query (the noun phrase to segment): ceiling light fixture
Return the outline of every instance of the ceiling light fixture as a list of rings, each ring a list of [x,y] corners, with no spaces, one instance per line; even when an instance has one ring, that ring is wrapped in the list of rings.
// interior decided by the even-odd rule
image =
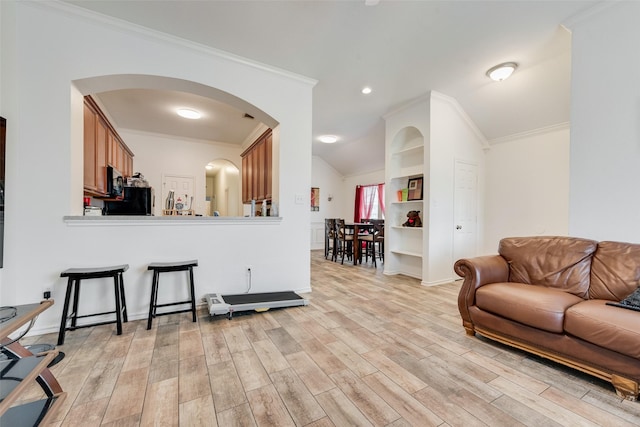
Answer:
[[[319,140],[324,143],[333,143],[337,142],[338,138],[337,136],[333,135],[324,135],[319,137]]]
[[[205,167],[206,170],[213,170],[214,168],[214,166],[210,164],[207,164]]]
[[[360,91],[364,94],[369,94],[373,91],[372,90],[369,86],[365,87]]]
[[[186,108],[179,108],[176,112],[178,113],[177,114],[184,118],[191,119],[198,119],[202,117],[201,113],[195,110]]]
[[[518,64],[514,62],[506,62],[508,63],[503,63],[495,66],[489,69],[486,73],[488,77],[495,81],[502,81],[510,77],[515,70],[517,68]]]

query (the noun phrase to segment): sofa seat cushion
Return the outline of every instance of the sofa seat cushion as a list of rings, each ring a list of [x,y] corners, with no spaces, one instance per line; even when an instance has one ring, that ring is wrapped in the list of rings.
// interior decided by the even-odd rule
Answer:
[[[594,344],[640,360],[640,313],[634,311],[607,305],[605,300],[588,300],[572,306],[567,311],[565,318],[565,331],[569,334]]]
[[[512,282],[506,283],[494,283],[480,287],[476,292],[476,305],[481,309],[511,320],[536,328],[555,333],[563,333],[565,312],[570,307],[585,300],[570,293],[546,287]]]

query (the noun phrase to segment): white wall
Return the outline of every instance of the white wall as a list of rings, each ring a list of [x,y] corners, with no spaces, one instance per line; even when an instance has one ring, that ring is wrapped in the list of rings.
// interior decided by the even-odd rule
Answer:
[[[296,195],[309,198],[311,159],[311,107],[313,80],[241,61],[207,48],[92,14],[62,3],[31,3],[4,1],[0,3],[2,10],[2,114],[8,118],[6,242],[6,255],[1,292],[2,304],[17,304],[38,301],[44,289],[51,288],[57,305],[40,316],[36,331],[55,330],[60,320],[65,284],[58,274],[68,267],[96,266],[128,263],[131,267],[125,275],[128,309],[131,318],[146,317],[151,279],[145,268],[149,262],[198,258],[201,264],[195,271],[197,297],[209,292],[244,292],[247,284],[245,265],[252,265],[253,292],[280,290],[310,290],[308,229],[310,218],[308,204],[295,204]],[[63,217],[82,208],[82,94],[71,87],[74,80],[113,75],[153,75],[185,80],[221,90],[245,100],[276,119],[281,124],[274,129],[275,165],[281,176],[275,182],[282,220],[271,223],[198,225],[189,224],[132,226],[113,225],[73,226],[63,221]],[[94,285],[83,291],[83,308],[89,312],[107,309],[112,300],[110,287]]]
[[[569,185],[569,143],[570,133],[568,124],[528,135],[514,136],[492,145],[486,153],[485,228],[485,234],[481,253],[486,254],[496,253],[500,239],[505,237],[539,235],[568,235]]]
[[[343,177],[332,167],[319,157],[313,155],[312,160],[312,170],[311,187],[318,187],[320,190],[320,202],[319,211],[314,212],[310,212],[310,229],[311,249],[324,249],[324,219],[341,217],[345,200],[345,192],[343,184]],[[331,201],[328,200],[329,196],[333,197]],[[310,210],[310,205],[306,207]]]
[[[241,164],[240,154],[241,150],[240,146],[202,141],[180,139],[172,136],[147,133],[123,129],[118,129],[119,134],[134,154],[133,165],[135,172],[141,172],[155,190],[156,201],[154,215],[161,215],[164,202],[162,198],[162,180],[163,174],[193,176],[195,180],[195,192],[194,199],[196,214],[207,214],[205,209],[206,173],[205,166],[210,162],[216,159],[226,159],[232,161],[236,166]]]
[[[455,99],[432,90],[430,112],[430,158],[428,179],[425,175],[429,189],[428,211],[425,215],[429,228],[429,240],[423,252],[423,284],[438,284],[452,280],[455,276],[453,270],[455,248],[454,241],[455,164],[456,160],[464,161],[477,166],[477,202],[476,211],[479,215],[476,232],[476,247],[483,240],[483,218],[481,214],[483,210],[485,162],[483,148],[486,143],[482,135]]]
[[[613,2],[599,13],[585,17],[582,21],[570,25],[572,33],[571,147],[569,223],[569,230],[572,235],[602,240],[612,240],[640,242],[640,200],[638,186],[640,175],[640,59],[638,53],[640,2]]]

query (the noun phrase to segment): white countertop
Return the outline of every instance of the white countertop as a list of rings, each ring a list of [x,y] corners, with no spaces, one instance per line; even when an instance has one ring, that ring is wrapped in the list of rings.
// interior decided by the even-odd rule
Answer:
[[[252,217],[228,217],[220,216],[216,217],[208,216],[160,216],[115,215],[111,216],[64,216],[63,221],[70,226],[95,226],[114,225],[118,226],[131,225],[139,226],[150,225],[227,225],[233,224],[248,225],[276,225],[281,223],[283,217],[264,217],[260,216]]]

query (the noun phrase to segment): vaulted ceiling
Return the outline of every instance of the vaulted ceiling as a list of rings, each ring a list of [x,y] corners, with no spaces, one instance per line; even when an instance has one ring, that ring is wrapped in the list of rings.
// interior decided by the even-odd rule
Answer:
[[[512,135],[562,124],[569,121],[571,65],[571,36],[563,25],[601,2],[593,1],[531,1],[515,0],[493,1],[329,1],[106,1],[67,1],[93,11],[318,80],[313,93],[313,153],[326,161],[342,174],[347,176],[382,169],[384,165],[384,115],[395,107],[434,90],[456,99],[489,142]],[[100,99],[116,122],[116,126],[202,139],[193,125],[151,115],[133,114],[132,105],[158,101],[159,97],[185,96],[178,93],[151,93],[124,91],[102,95]],[[237,116],[234,129],[215,129],[219,124],[203,124],[198,131],[208,128],[212,139],[239,144],[254,125],[243,116],[244,112],[222,105],[210,105]],[[518,62],[518,68],[511,78],[502,82],[493,82],[484,74],[491,66],[508,61]],[[339,139],[336,144],[323,144],[316,139],[323,134],[337,135]],[[367,96],[360,92],[365,85],[373,89]]]

